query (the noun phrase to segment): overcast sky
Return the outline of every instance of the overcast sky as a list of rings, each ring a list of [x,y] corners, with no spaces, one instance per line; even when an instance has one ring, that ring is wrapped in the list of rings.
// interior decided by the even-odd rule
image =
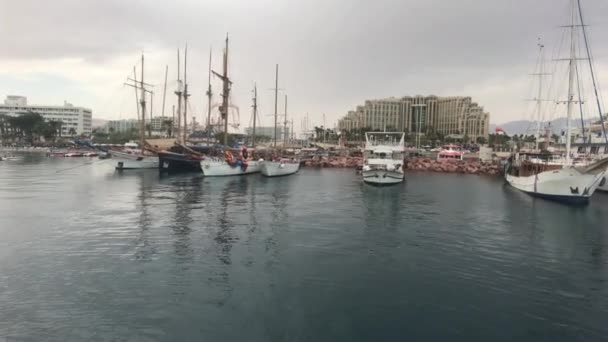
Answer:
[[[524,118],[528,115],[525,99],[530,97],[531,77],[537,54],[537,37],[542,36],[550,56],[562,35],[559,26],[568,23],[568,0],[179,0],[101,0],[97,1],[67,0],[0,0],[0,95],[26,95],[31,104],[60,104],[64,101],[92,108],[95,118],[113,119],[135,117],[134,91],[122,85],[144,51],[146,58],[146,80],[157,85],[154,106],[154,114],[160,114],[165,64],[169,66],[169,92],[165,113],[170,115],[176,76],[176,49],[188,44],[188,78],[192,95],[191,107],[200,122],[206,112],[206,88],[209,47],[213,46],[214,69],[220,70],[221,50],[226,32],[231,36],[230,72],[233,82],[233,102],[241,108],[241,124],[247,126],[250,120],[251,88],[257,82],[263,123],[270,125],[273,105],[274,65],[280,64],[279,85],[289,97],[288,115],[295,117],[295,128],[299,129],[301,117],[308,112],[314,124],[321,124],[323,113],[327,113],[327,125],[333,125],[337,119],[366,99],[410,95],[469,95],[489,111],[493,124]],[[582,0],[600,81],[608,86],[608,43],[607,28],[608,2],[604,0]],[[219,83],[214,81],[215,93],[219,95]]]

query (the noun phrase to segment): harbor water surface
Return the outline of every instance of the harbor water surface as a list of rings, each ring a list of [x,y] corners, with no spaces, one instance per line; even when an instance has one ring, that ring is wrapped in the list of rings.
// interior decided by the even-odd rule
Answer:
[[[206,178],[197,174],[161,176],[156,171],[114,172],[112,161],[48,159],[41,156],[26,156],[22,161],[0,162],[0,339],[23,341],[431,341],[596,341],[608,339],[608,196],[596,193],[589,206],[576,208],[529,197],[505,186],[501,178],[442,174],[406,173],[406,184],[378,189],[363,183],[353,170],[305,169],[291,177],[265,179],[258,175],[232,178]]]

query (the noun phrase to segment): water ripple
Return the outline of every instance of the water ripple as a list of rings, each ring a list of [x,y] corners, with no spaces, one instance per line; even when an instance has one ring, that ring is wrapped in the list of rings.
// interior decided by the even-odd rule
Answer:
[[[590,341],[608,337],[608,266],[606,229],[608,196],[594,198],[590,207],[573,209],[520,195],[504,187],[501,181],[476,176],[407,174],[407,184],[386,188],[365,186],[351,170],[304,170],[292,177],[268,179],[257,176],[207,179],[199,175],[161,176],[156,172],[114,172],[111,163],[29,157],[18,163],[0,167],[0,315],[0,337],[26,341],[139,340],[218,340],[227,341],[312,340],[316,341],[359,340],[515,340]]]

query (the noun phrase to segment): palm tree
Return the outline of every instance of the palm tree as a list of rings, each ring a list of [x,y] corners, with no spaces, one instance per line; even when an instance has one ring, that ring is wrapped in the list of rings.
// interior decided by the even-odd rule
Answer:
[[[315,126],[314,128],[315,134],[315,138],[318,142],[319,141],[324,133],[324,131],[323,127],[321,127]]]
[[[52,120],[48,122],[48,124],[54,133],[53,136],[53,138],[58,135],[61,137],[61,131],[62,121],[60,121]]]
[[[75,128],[71,127],[69,130],[68,134],[73,137],[77,135],[77,132]]]
[[[164,120],[161,124],[161,131],[166,131],[167,137],[171,137],[172,135],[173,124],[173,120]]]

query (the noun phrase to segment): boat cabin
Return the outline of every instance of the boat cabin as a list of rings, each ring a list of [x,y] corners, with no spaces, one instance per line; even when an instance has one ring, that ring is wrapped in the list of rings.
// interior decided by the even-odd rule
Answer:
[[[463,160],[464,152],[459,145],[449,144],[447,145],[443,145],[437,156],[437,160]]]
[[[516,177],[525,177],[534,175],[542,172],[561,169],[565,163],[561,157],[561,156],[549,153],[517,153],[509,158],[506,167],[505,172]]]

